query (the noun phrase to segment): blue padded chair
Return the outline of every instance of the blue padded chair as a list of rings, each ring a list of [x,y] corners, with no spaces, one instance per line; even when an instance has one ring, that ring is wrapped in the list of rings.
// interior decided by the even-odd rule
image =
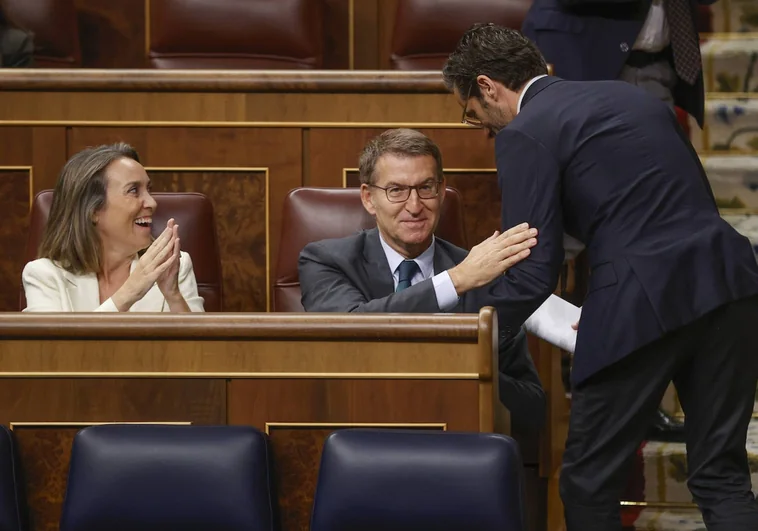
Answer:
[[[382,430],[342,429],[329,435],[324,444],[311,523],[311,531],[461,531],[522,531],[526,529],[523,501],[522,463],[517,443],[509,437],[493,434],[439,432],[419,430]]]
[[[254,428],[239,426],[114,425],[90,426],[80,431],[74,439],[67,489],[60,527],[61,531],[156,531],[174,530],[193,531],[268,531],[276,529],[274,499],[271,486],[270,454],[266,436]]]
[[[22,491],[20,476],[18,472],[18,462],[13,438],[11,432],[4,426],[0,426],[0,531],[20,531],[25,528],[26,520],[20,495]]]

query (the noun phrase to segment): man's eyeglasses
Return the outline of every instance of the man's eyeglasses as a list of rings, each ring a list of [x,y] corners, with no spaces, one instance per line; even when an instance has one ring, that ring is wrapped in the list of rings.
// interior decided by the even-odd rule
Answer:
[[[466,97],[464,105],[462,118],[461,123],[471,126],[479,128],[483,126],[482,122],[477,118],[471,118],[467,117],[467,108],[469,99],[470,99],[474,84],[472,83],[469,88]]]
[[[387,187],[383,187],[372,184],[368,184],[369,187],[377,188],[385,191],[386,196],[389,202],[394,203],[399,203],[407,201],[410,197],[411,191],[415,189],[420,199],[432,199],[438,196],[441,180],[434,181],[428,181],[419,185],[413,186],[406,186],[394,185]]]

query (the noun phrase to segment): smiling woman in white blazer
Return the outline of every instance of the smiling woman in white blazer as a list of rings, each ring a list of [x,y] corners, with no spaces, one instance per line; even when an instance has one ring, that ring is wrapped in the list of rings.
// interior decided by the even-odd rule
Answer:
[[[180,250],[178,227],[172,218],[154,242],[151,233],[152,217],[157,205],[150,193],[150,181],[134,149],[123,143],[87,148],[74,156],[65,165],[56,184],[50,213],[40,246],[38,259],[26,264],[22,276],[28,312],[120,312],[204,312],[203,299],[199,296],[190,256]]]

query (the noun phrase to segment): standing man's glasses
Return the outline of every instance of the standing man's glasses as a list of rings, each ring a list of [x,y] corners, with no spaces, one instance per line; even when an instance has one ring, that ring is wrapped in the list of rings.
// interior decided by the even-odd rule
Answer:
[[[461,123],[474,127],[482,128],[483,124],[478,118],[471,118],[467,117],[467,110],[468,102],[471,96],[471,93],[473,89],[473,82],[470,86],[465,99],[462,118]]]

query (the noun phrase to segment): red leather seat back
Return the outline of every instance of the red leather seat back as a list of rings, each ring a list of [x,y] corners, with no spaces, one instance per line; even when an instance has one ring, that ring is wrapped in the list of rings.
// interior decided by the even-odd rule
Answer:
[[[150,4],[150,39],[149,64],[155,68],[209,69],[319,69],[323,62],[323,8],[321,0],[217,0],[201,2],[188,0],[162,0]]]
[[[398,3],[392,41],[391,64],[394,70],[440,70],[464,33],[475,23],[495,23],[509,28],[520,29],[527,12],[531,6],[532,0],[403,0]]]

